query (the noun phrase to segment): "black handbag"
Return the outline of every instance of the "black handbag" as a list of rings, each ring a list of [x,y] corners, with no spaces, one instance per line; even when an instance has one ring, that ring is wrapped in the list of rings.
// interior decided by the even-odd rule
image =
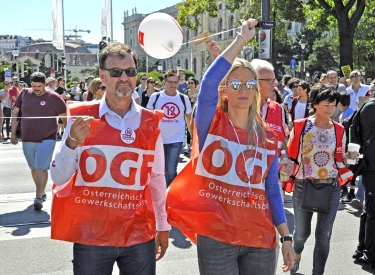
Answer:
[[[332,184],[314,184],[312,181],[304,179],[303,182],[303,186],[299,208],[306,211],[326,214],[329,213],[330,202],[332,190]]]

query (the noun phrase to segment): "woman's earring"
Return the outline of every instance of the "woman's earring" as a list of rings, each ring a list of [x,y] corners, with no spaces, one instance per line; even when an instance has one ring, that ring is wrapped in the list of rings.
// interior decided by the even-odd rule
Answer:
[[[223,95],[222,98],[223,101],[227,101],[228,99],[227,95]]]

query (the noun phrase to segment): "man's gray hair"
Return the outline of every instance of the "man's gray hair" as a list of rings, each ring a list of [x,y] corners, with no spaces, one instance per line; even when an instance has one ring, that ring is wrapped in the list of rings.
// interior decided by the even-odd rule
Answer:
[[[337,72],[333,70],[329,70],[327,73],[327,77],[328,76],[332,74],[336,74],[338,77],[338,73]]]
[[[258,75],[259,75],[260,72],[264,70],[273,71],[274,71],[274,68],[272,64],[267,61],[259,59],[252,59],[250,63],[251,65]]]

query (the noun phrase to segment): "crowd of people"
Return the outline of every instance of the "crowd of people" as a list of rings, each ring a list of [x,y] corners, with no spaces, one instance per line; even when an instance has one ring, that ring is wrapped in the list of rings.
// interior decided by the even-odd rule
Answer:
[[[38,72],[31,74],[31,88],[22,90],[17,77],[5,82],[0,97],[6,135],[1,131],[1,138],[10,139],[12,144],[18,144],[16,133],[19,123],[22,130],[22,148],[36,187],[34,210],[41,210],[47,197],[45,191],[49,171],[55,185],[51,219],[51,238],[73,242],[73,269],[75,274],[111,274],[115,261],[123,274],[155,274],[155,261],[163,257],[168,247],[168,236],[172,224],[197,245],[199,274],[275,274],[280,248],[283,260],[282,271],[295,274],[303,263],[302,256],[305,243],[311,233],[311,221],[314,211],[304,209],[303,194],[307,184],[331,187],[326,211],[317,211],[314,254],[303,256],[313,258],[312,275],[323,274],[329,253],[332,230],[340,200],[362,211],[359,233],[359,244],[352,258],[375,271],[375,234],[371,228],[374,223],[374,190],[370,182],[375,173],[375,161],[368,156],[368,166],[358,182],[358,189],[355,195],[356,180],[348,168],[346,151],[347,137],[341,122],[352,115],[375,90],[375,81],[369,77],[364,84],[359,71],[353,70],[347,78],[338,76],[337,71],[329,71],[314,83],[286,75],[278,82],[271,63],[257,58],[250,61],[236,57],[245,45],[254,38],[257,20],[251,19],[243,22],[241,31],[223,52],[214,40],[207,45],[214,61],[205,73],[201,83],[193,77],[186,78],[184,70],[167,70],[161,83],[146,74],[139,75],[140,84],[136,86],[138,61],[131,48],[118,42],[110,43],[102,48],[99,55],[99,77],[88,76],[83,83],[74,82],[67,92],[63,76],[55,79]],[[294,230],[289,234],[283,204],[285,192],[293,192]],[[178,175],[177,167],[182,152],[192,159]],[[287,173],[289,180],[279,180],[279,173]],[[364,110],[369,115],[374,105],[367,104]],[[369,121],[363,131],[375,129]],[[57,138],[62,140],[54,155]],[[22,120],[17,119],[22,110]]]

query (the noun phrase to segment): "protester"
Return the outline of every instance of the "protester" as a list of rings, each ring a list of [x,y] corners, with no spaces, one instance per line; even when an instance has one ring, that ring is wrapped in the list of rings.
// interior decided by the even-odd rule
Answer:
[[[4,81],[4,89],[0,91],[0,96],[2,111],[0,114],[2,117],[6,117],[4,119],[2,118],[0,122],[1,131],[0,134],[1,134],[0,139],[5,141],[9,139],[10,139],[10,119],[12,114],[11,109],[12,105],[11,104],[11,98],[9,93],[10,87],[10,82],[8,81]],[[4,122],[6,126],[6,137],[3,133],[3,126]]]
[[[150,98],[148,103],[147,108],[153,110],[163,110],[164,114],[164,118],[160,121],[159,125],[164,147],[166,184],[169,186],[177,174],[177,168],[179,157],[184,139],[185,131],[185,124],[190,125],[192,109],[188,97],[177,90],[179,79],[178,71],[174,70],[169,70],[165,73],[163,82],[167,89],[159,93],[153,93]]]
[[[51,238],[73,242],[73,274],[111,274],[116,261],[121,274],[156,274],[156,261],[162,258],[168,246],[168,238],[170,227],[166,220],[165,205],[166,185],[164,175],[164,162],[162,142],[156,114],[137,105],[132,98],[132,93],[136,84],[137,64],[136,56],[131,48],[118,42],[113,42],[104,47],[99,54],[100,78],[107,91],[101,100],[97,101],[69,104],[71,116],[79,116],[74,121],[70,118],[64,137],[51,165],[51,177],[58,186],[53,199],[51,226]],[[89,161],[77,161],[89,157],[97,159],[96,169]],[[93,205],[87,205],[82,202],[89,196],[98,203]],[[91,175],[86,173],[93,168],[98,170]],[[79,196],[81,203],[76,203]],[[106,160],[103,164],[103,156]]]
[[[90,82],[90,86],[89,88],[90,90],[93,94],[93,100],[100,100],[103,96],[106,90],[106,87],[102,85],[102,82],[100,78],[95,78]]]
[[[56,116],[66,116],[66,108],[64,100],[54,92],[45,90],[46,84],[46,78],[44,74],[40,72],[35,72],[30,77],[32,88],[28,90],[23,98],[19,96],[16,101],[12,116],[12,128],[11,143],[15,145],[19,142],[16,136],[16,131],[19,121],[17,120],[19,111],[22,110],[22,116],[26,118],[21,118],[22,140],[22,149],[28,164],[31,170],[32,177],[36,187],[36,196],[34,202],[34,210],[41,210],[43,207],[43,203],[46,199],[45,189],[48,179],[48,172],[56,142],[57,124]],[[46,117],[40,118],[27,119],[29,117]],[[64,124],[66,124],[66,119],[62,118]]]
[[[293,97],[294,98],[298,96],[298,83],[300,83],[300,80],[297,78],[291,78],[288,83],[289,88],[292,92],[287,96],[285,97],[283,106],[285,110],[285,111],[289,113],[292,106]]]
[[[57,83],[58,85],[55,91],[58,94],[66,101],[67,101],[71,98],[70,94],[68,94],[65,88],[65,81],[64,77],[61,76],[57,78]],[[64,129],[65,127],[62,119],[60,117],[58,120],[58,124],[57,139],[60,141],[64,133]]]
[[[282,80],[283,86],[283,88],[281,92],[282,98],[282,100],[286,100],[285,99],[288,95],[292,93],[292,91],[289,87],[288,83],[292,78],[292,76],[290,75],[284,75]]]
[[[142,95],[141,106],[145,108],[146,108],[148,103],[151,96],[154,92],[160,92],[160,90],[155,88],[155,80],[153,77],[149,77],[147,80],[147,88],[143,91]]]
[[[185,81],[185,74],[184,70],[180,70],[178,71],[179,77],[179,84],[177,89],[180,93],[185,94],[187,89],[188,89],[189,85],[188,87],[188,82]]]
[[[52,77],[48,77],[46,80],[47,86],[46,85],[46,90],[52,91],[56,91],[55,90],[57,84],[56,79]]]
[[[293,98],[292,103],[292,105],[289,114],[290,112],[290,121],[289,119],[290,126],[293,126],[294,121],[299,119],[308,117],[309,111],[309,101],[310,85],[307,81],[302,81],[297,84],[298,90],[298,96]]]
[[[365,85],[360,82],[360,78],[361,74],[358,70],[355,70],[350,73],[349,77],[352,83],[352,85],[351,86],[347,88],[347,92],[350,96],[350,105],[349,107],[354,110],[360,109],[359,108],[358,104],[359,102],[359,98],[363,96],[370,96],[370,91],[369,93],[370,87],[367,85]]]
[[[327,74],[323,73],[322,73],[320,77],[320,82],[321,84],[325,84],[325,85],[329,84],[328,77],[327,79]]]
[[[192,110],[193,110],[197,101],[197,98],[199,91],[198,87],[199,81],[193,77],[188,78],[188,88],[185,93],[186,96],[188,96],[191,106]],[[192,135],[188,129],[194,130],[192,126],[190,129],[190,125],[186,125],[186,141],[187,147],[185,151],[184,152],[185,155],[190,156],[191,151],[192,139]]]
[[[365,204],[360,220],[360,224],[358,240],[359,242],[356,250],[352,257],[360,263],[362,263],[365,268],[372,272],[375,272],[375,230],[374,232],[375,224],[375,187],[374,183],[375,173],[375,143],[372,139],[364,154],[364,159],[366,166],[362,171],[362,182],[364,190]],[[365,144],[366,140],[370,137],[375,129],[375,100],[366,104],[359,114],[360,118],[359,126],[361,139],[361,144]]]
[[[300,209],[303,186],[310,183],[322,185],[331,185],[332,194],[328,197],[329,205],[327,214],[317,212],[317,223],[315,231],[315,246],[313,256],[313,264],[312,275],[320,275],[324,273],[325,265],[328,257],[333,224],[335,219],[339,203],[340,194],[340,184],[346,182],[354,175],[343,165],[346,164],[344,151],[346,139],[345,132],[343,126],[329,119],[335,111],[336,103],[340,97],[333,87],[329,87],[321,84],[315,84],[312,88],[309,99],[312,108],[313,116],[303,119],[295,121],[288,146],[289,157],[296,162],[294,176],[293,206],[294,212],[294,231],[293,233],[295,257],[295,263],[292,270],[293,274],[298,271],[304,246],[311,232],[311,220],[314,212]],[[288,192],[292,191],[291,186],[284,186]],[[338,184],[338,176],[340,180]]]
[[[12,77],[12,83],[11,81],[12,86],[9,90],[9,94],[11,101],[11,109],[13,109],[18,96],[22,89],[19,84],[19,80],[18,77]]]
[[[169,219],[173,225],[180,228],[192,239],[197,241],[198,259],[200,274],[255,274],[270,275],[275,273],[275,224],[282,236],[284,261],[283,270],[288,271],[293,265],[293,253],[277,180],[277,137],[265,124],[259,114],[260,98],[256,73],[247,60],[235,58],[255,33],[256,20],[251,19],[242,23],[242,30],[231,44],[212,64],[205,73],[198,98],[196,120],[199,142],[199,156],[188,164],[175,180],[170,187],[167,200]],[[227,194],[228,190],[234,194],[238,192],[242,196],[223,196],[235,204],[231,205],[224,201],[212,199],[211,195]],[[260,195],[268,206],[267,210],[257,209]],[[254,169],[255,160],[261,169]],[[223,154],[215,154],[216,150],[223,152]],[[264,157],[258,158],[258,153]]]
[[[282,96],[280,92],[277,88],[278,87],[274,87],[272,98],[272,100],[273,100],[280,104],[280,107],[282,103],[283,105],[283,100]]]
[[[79,86],[78,88],[78,82],[74,81],[73,84],[73,88],[72,86],[70,93],[73,95],[73,99],[76,101],[82,101],[81,98],[82,92],[80,88]]]
[[[140,84],[139,86],[135,88],[135,91],[138,95],[139,96],[135,98],[139,98],[138,100],[138,104],[142,105],[142,95],[143,91],[147,88],[147,75],[148,74],[144,73],[142,75],[141,73],[139,80],[140,78]]]

